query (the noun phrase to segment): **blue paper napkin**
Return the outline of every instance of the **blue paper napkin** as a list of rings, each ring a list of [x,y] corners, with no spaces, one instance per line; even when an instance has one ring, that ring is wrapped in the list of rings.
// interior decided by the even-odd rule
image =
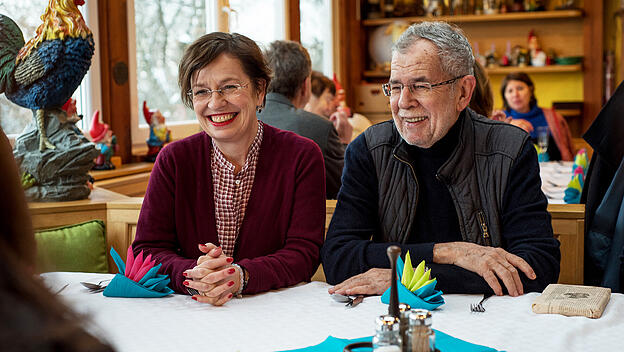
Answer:
[[[442,332],[434,329],[436,338],[436,348],[441,352],[496,352],[497,350],[489,347],[470,343],[456,338]],[[331,336],[330,336],[320,344],[304,348],[292,350],[288,350],[288,352],[331,352],[342,351],[345,346],[351,343],[362,342],[368,342],[372,341],[372,336],[354,339],[341,339]],[[371,349],[360,349],[360,351],[365,351]]]

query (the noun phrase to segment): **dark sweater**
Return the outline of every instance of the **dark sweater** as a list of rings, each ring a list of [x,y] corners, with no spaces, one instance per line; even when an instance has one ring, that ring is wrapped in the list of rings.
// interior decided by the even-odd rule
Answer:
[[[348,146],[346,153],[342,187],[338,197],[338,202],[321,253],[324,270],[329,283],[336,284],[348,278],[373,268],[389,268],[386,250],[389,244],[380,242],[377,208],[379,195],[375,168],[364,137],[362,134]],[[529,280],[524,274],[520,275],[525,291],[541,291],[548,283],[557,281],[560,256],[558,241],[553,238],[550,217],[546,209],[546,199],[540,189],[539,167],[534,147],[530,143],[526,143],[511,172],[501,211],[502,217],[502,247],[526,260],[536,273],[537,280]],[[452,135],[458,133],[456,124],[448,135],[428,150],[412,147],[411,154],[420,158],[414,165],[414,169],[423,168],[417,172],[420,187],[419,202],[412,231],[406,244],[392,243],[401,246],[403,257],[409,249],[413,264],[425,260],[438,280],[437,287],[446,293],[480,293],[493,292],[485,280],[477,274],[453,265],[433,263],[433,250],[434,242],[460,241],[456,211],[448,190],[434,176],[440,162],[454,145]]]
[[[324,174],[322,154],[314,142],[290,132],[277,129],[265,124],[263,140],[260,148],[253,187],[235,246],[234,261],[247,269],[250,277],[245,293],[255,293],[292,285],[309,280],[317,268],[319,261],[319,251],[323,238],[325,217]],[[202,255],[197,246],[207,242],[219,244],[216,228],[210,156],[212,146],[210,137],[203,132],[168,145],[159,154],[151,174],[138,222],[136,236],[133,247],[136,256],[141,249],[164,265],[162,270],[172,278],[171,287],[178,292],[186,293],[182,272],[195,266],[197,258]]]

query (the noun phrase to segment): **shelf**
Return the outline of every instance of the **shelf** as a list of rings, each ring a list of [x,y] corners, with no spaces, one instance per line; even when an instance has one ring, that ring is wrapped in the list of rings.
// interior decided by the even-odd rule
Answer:
[[[521,71],[528,74],[535,73],[551,73],[574,72],[582,72],[582,67],[581,63],[576,65],[552,65],[540,67],[527,66],[525,67],[508,67],[486,68],[487,73],[490,75],[509,74],[508,73]],[[384,78],[390,75],[389,71],[373,71],[370,70],[364,71],[363,76],[366,78]]]
[[[111,170],[93,170],[89,172],[96,182],[97,181],[120,177],[137,174],[143,173],[147,173],[151,172],[154,164],[146,162],[139,163],[129,164],[124,164],[119,168]]]
[[[556,11],[519,12],[513,13],[496,14],[488,15],[466,15],[448,16],[426,17],[422,16],[412,17],[400,17],[373,19],[362,20],[363,26],[377,26],[391,23],[397,21],[405,21],[411,23],[429,21],[443,21],[455,23],[480,22],[513,21],[538,20],[575,18],[579,18],[583,16],[582,10],[558,10]]]

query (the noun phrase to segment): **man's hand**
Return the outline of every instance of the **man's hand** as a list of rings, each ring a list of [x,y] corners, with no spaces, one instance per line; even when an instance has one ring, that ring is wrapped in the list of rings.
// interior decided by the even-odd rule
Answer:
[[[449,243],[438,243],[434,245],[433,254],[433,262],[443,264],[453,264],[476,273],[483,277],[488,284],[493,290],[496,295],[502,295],[503,293],[499,280],[502,280],[510,296],[518,296],[523,294],[523,286],[517,269],[520,269],[529,279],[533,280],[536,278],[536,274],[528,263],[520,257],[510,253],[501,248],[488,247],[466,242],[451,242]]]
[[[352,135],[353,131],[353,127],[348,120],[348,115],[342,110],[344,109],[340,109],[329,116],[329,119],[333,124],[337,132],[340,139],[343,144],[347,144],[351,142]]]
[[[327,291],[331,294],[337,293],[344,295],[380,295],[391,286],[391,273],[390,269],[372,268],[366,272],[352,277],[333,287]]]

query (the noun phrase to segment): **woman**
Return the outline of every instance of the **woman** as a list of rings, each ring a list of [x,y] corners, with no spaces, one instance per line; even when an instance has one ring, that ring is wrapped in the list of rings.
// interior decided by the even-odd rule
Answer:
[[[242,293],[251,294],[296,284],[311,278],[319,263],[319,251],[323,239],[325,215],[325,192],[323,159],[319,148],[314,142],[292,133],[274,128],[259,121],[255,113],[262,108],[270,77],[270,71],[258,46],[250,39],[240,34],[212,33],[201,37],[186,49],[179,67],[179,82],[183,102],[194,110],[203,132],[170,144],[160,152],[155,163],[139,217],[133,249],[137,254],[143,250],[161,263],[166,274],[170,274],[173,290],[182,293],[190,292],[196,301],[220,305]]]
[[[489,78],[485,70],[482,65],[475,61],[473,65],[474,75],[476,80],[476,84],[469,106],[473,110],[479,114],[489,118],[492,115],[493,105],[493,95],[491,90]]]
[[[569,161],[573,160],[572,140],[570,131],[564,118],[553,109],[544,109],[537,106],[537,102],[534,93],[534,84],[527,74],[522,72],[511,73],[504,78],[501,87],[501,94],[503,99],[504,109],[504,114],[509,122],[527,131],[535,142],[539,136],[537,132],[540,127],[547,127],[549,135],[549,140],[547,152],[550,160],[562,160]],[[496,112],[493,117],[500,119],[504,115],[500,112]]]
[[[24,195],[18,176],[17,168],[12,155],[12,149],[8,140],[0,127],[0,191],[3,195],[3,200],[0,204],[0,344],[2,351],[112,351],[111,347],[103,344],[97,339],[83,330],[83,320],[51,294],[34,273],[36,254],[36,244]]]

